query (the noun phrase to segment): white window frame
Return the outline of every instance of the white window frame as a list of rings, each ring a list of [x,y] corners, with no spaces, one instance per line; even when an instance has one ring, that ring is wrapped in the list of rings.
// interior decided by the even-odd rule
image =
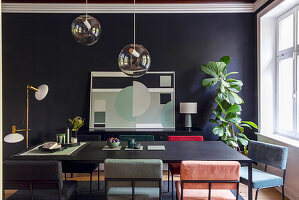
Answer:
[[[297,114],[297,102],[299,97],[298,92],[299,94],[299,88],[297,88],[297,81],[299,81],[299,75],[297,76],[297,62],[297,56],[299,56],[299,44],[297,44],[298,36],[298,28],[297,26],[299,6],[297,6],[292,9],[286,12],[280,16],[276,19],[276,71],[276,94],[275,105],[276,109],[275,118],[274,133],[277,134],[296,139],[299,139],[299,131],[297,131],[297,126],[299,126],[297,118],[299,117],[299,111]],[[279,129],[278,125],[279,113],[279,61],[292,57],[293,61],[293,96],[294,94],[293,101],[293,131],[290,131]],[[293,46],[287,49],[279,51],[279,22],[293,14]]]

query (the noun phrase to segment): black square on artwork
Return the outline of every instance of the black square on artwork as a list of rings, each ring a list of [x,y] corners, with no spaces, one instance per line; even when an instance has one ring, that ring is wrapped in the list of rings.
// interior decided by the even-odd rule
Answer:
[[[171,102],[171,94],[169,93],[164,94],[166,93],[163,94],[162,92],[160,95],[160,104],[167,104],[170,100]]]

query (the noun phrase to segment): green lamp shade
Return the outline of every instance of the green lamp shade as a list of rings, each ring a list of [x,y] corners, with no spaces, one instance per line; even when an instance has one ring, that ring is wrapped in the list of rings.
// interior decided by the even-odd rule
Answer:
[[[24,136],[22,134],[16,133],[11,133],[9,134],[4,137],[4,141],[8,143],[17,143],[23,140],[24,140]]]

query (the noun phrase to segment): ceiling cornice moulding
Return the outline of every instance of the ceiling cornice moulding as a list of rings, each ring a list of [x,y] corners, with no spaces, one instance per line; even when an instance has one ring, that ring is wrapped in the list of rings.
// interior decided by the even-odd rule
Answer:
[[[265,4],[268,0],[257,0],[257,1],[253,3],[253,11],[255,12],[256,11]]]
[[[254,4],[250,3],[204,3],[200,4],[136,4],[136,12],[139,13],[247,13],[254,12]],[[62,4],[33,3],[2,3],[2,12],[5,13],[85,13],[85,4]],[[88,13],[132,13],[132,4],[88,4]]]

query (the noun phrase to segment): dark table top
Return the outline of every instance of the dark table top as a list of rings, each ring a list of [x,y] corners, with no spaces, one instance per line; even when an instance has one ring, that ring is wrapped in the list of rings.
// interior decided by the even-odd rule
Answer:
[[[128,142],[123,142],[119,145],[122,145],[122,149],[118,151],[117,150],[103,151],[102,148],[107,145],[105,141],[95,141],[93,142],[89,142],[82,148],[70,156],[21,156],[15,155],[9,158],[15,160],[59,160],[63,161],[90,162],[104,162],[105,158],[126,159],[160,159],[167,163],[180,162],[183,160],[197,160],[208,161],[212,160],[223,161],[238,161],[241,163],[248,163],[252,161],[247,157],[223,143],[224,142],[216,141],[192,142],[175,141],[167,142],[169,141],[140,142],[144,149],[141,151],[128,151],[124,150],[124,149]],[[148,151],[147,148],[148,145],[164,145],[166,150],[164,151]]]

